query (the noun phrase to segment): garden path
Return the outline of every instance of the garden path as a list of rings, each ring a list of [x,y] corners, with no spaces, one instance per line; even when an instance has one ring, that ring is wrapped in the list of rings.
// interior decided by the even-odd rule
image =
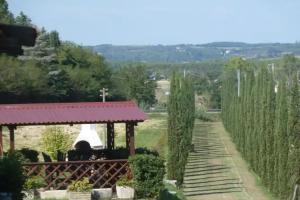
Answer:
[[[221,122],[207,123],[196,121],[194,131],[193,141],[194,147],[194,151],[189,154],[188,161],[185,172],[183,191],[188,200],[251,200],[265,200],[270,199],[267,194],[263,191],[261,187],[257,186],[256,179],[252,173],[248,169],[247,165],[235,148],[235,146],[231,141],[230,137],[226,131],[225,131]]]

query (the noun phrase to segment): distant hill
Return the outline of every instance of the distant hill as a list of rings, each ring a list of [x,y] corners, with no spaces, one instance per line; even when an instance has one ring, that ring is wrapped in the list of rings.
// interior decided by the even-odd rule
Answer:
[[[197,45],[185,44],[173,45],[169,45],[123,46],[111,45],[107,44],[92,46],[88,46],[96,52],[103,55],[107,60],[119,62],[125,61],[140,62],[166,62],[170,63],[193,62],[215,59],[227,59],[234,56],[241,56],[247,58],[271,58],[278,57],[284,54],[291,53],[296,55],[300,55],[300,43],[266,43],[250,44],[238,42],[216,42],[212,43]]]

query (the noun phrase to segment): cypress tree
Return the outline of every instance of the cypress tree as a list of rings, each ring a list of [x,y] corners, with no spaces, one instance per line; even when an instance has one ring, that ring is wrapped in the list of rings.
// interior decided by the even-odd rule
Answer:
[[[260,130],[260,122],[261,118],[260,111],[261,107],[260,103],[261,91],[261,75],[259,72],[258,75],[256,77],[254,93],[254,126],[253,133],[252,138],[253,136],[253,151],[252,155],[253,159],[253,164],[252,166],[254,171],[259,174],[259,160],[260,156],[259,155],[260,151],[260,147],[259,142],[261,139],[259,134]]]
[[[288,171],[287,170],[288,148],[287,125],[287,111],[288,113],[287,104],[287,93],[286,82],[287,81],[283,80],[279,82],[279,89],[278,89],[276,106],[277,106],[276,118],[275,129],[276,150],[277,156],[275,160],[275,169],[274,173],[275,177],[275,186],[274,191],[278,194],[280,198],[284,198],[286,194],[288,176],[287,178]]]
[[[170,88],[170,93],[168,103],[168,150],[167,171],[167,175],[169,179],[175,179],[176,177],[176,164],[178,160],[178,152],[177,145],[178,147],[177,134],[178,129],[177,126],[178,126],[177,121],[177,116],[178,108],[177,104],[178,86],[179,86],[177,74],[174,72],[171,79]]]
[[[171,83],[169,100],[168,105],[168,149],[169,149],[167,166],[169,179],[176,179],[179,186],[183,183],[183,179],[184,175],[185,167],[192,140],[192,134],[194,125],[195,111],[195,102],[194,91],[192,86],[192,82],[187,79],[180,76],[174,72],[172,78]]]
[[[300,97],[298,80],[296,75],[294,75],[293,79],[292,77],[291,90],[289,103],[288,122],[288,126],[287,131],[288,129],[289,145],[289,150],[288,165],[289,173],[288,178],[289,176],[288,190],[290,194],[292,193],[294,188],[296,184],[300,184]]]
[[[266,170],[267,158],[266,152],[267,138],[266,130],[267,112],[268,87],[267,83],[268,81],[268,72],[266,67],[262,67],[261,69],[260,76],[261,81],[260,88],[261,86],[260,101],[260,111],[259,109],[260,115],[259,128],[259,132],[258,132],[260,140],[259,141],[259,168],[258,172],[264,183],[266,183],[266,179],[267,174]]]
[[[274,159],[275,161],[274,148],[274,128],[275,108],[275,92],[274,90],[275,86],[274,82],[273,73],[269,72],[266,78],[267,78],[267,89],[266,110],[266,131],[265,129],[266,138],[266,183],[269,188],[272,188],[273,181]]]

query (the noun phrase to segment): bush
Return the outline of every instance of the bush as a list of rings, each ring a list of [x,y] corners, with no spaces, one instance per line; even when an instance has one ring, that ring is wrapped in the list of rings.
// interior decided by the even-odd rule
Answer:
[[[26,179],[23,173],[21,162],[19,161],[17,156],[13,154],[9,154],[0,158],[0,192],[5,192],[12,193],[13,197],[14,200],[21,200],[22,198],[22,194],[21,192]]]
[[[37,176],[33,176],[35,177],[31,177],[27,179],[25,183],[23,188],[26,190],[34,189],[38,189],[43,187],[45,186],[45,182],[44,181],[41,177]]]
[[[195,113],[195,118],[205,122],[210,122],[214,121],[214,120],[211,115],[210,115],[207,113],[205,108],[201,106],[202,107],[197,108],[196,112]]]
[[[140,148],[136,148],[135,151],[136,154],[143,154],[157,156],[155,157],[159,156],[159,153],[155,150],[149,149],[145,147],[138,147]]]
[[[68,187],[68,191],[75,192],[90,192],[92,189],[92,184],[90,184],[88,178],[84,178],[83,180],[77,181],[73,181]]]
[[[14,152],[17,152],[23,155],[23,156],[27,161],[32,162],[38,162],[38,155],[39,155],[38,151],[32,149],[26,148],[22,148],[21,150],[17,150]]]
[[[133,181],[132,177],[131,177],[126,174],[127,175],[124,175],[120,176],[116,184],[117,184],[117,186],[129,187],[133,187]]]
[[[151,155],[136,155],[134,156],[129,158],[129,163],[133,174],[134,186],[136,190],[138,199],[139,198],[156,198],[164,187],[163,183],[163,179],[165,172],[164,160],[159,157]]]
[[[61,128],[53,127],[52,128],[48,128],[43,134],[42,139],[42,145],[45,152],[50,155],[52,159],[57,160],[57,151],[61,151],[63,153],[67,153],[68,149],[72,148],[71,147],[71,142],[70,137],[67,133],[66,135]]]

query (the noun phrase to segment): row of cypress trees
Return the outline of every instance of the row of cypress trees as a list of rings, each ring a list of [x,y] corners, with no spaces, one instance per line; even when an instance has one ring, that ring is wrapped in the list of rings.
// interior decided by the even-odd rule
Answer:
[[[229,66],[226,67],[223,75],[222,96],[222,117],[225,128],[231,135],[234,142],[244,158],[249,164],[252,170],[260,177],[262,182],[267,188],[281,199],[285,199],[290,197],[296,184],[300,182],[300,103],[299,82],[297,76],[297,68],[291,74],[281,70],[279,74],[270,67],[264,66],[258,68],[239,58],[235,58],[229,62]],[[237,70],[240,70],[240,86],[238,85]],[[237,94],[238,87],[240,87],[240,95]]]
[[[194,125],[195,107],[195,100],[194,91],[192,83],[189,78],[183,77],[179,74],[174,72],[171,79],[169,100],[168,103],[168,147],[167,170],[167,174],[169,179],[176,180],[179,187],[183,182],[184,172],[189,150],[190,150],[192,139],[192,134]]]

